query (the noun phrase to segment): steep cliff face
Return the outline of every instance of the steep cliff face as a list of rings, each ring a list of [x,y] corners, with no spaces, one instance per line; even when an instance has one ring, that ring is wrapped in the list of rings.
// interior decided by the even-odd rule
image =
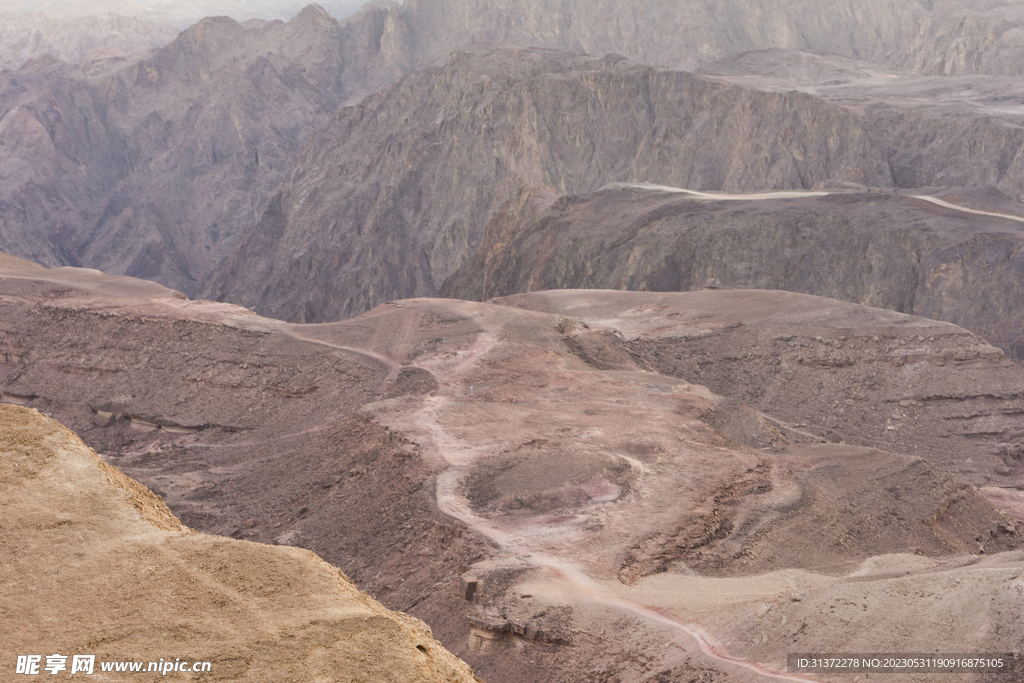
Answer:
[[[710,286],[779,289],[817,294],[956,323],[984,336],[1018,361],[1024,360],[1024,328],[1020,324],[1024,294],[1024,222],[961,212],[905,196],[876,193],[840,193],[831,196],[749,201],[725,201],[633,188],[605,190],[588,196],[555,199],[543,192],[525,192],[505,206],[488,227],[477,255],[442,288],[445,295],[485,299],[514,292],[566,288],[594,288],[684,292]],[[1009,215],[1024,216],[1024,206],[1002,199]],[[989,192],[988,203],[996,203],[997,197]]]
[[[387,299],[449,292],[474,297],[475,291],[443,286],[475,254],[509,247],[509,241],[484,239],[484,228],[502,205],[523,188],[548,187],[558,195],[591,192],[613,181],[644,181],[691,188],[739,192],[809,188],[821,183],[855,183],[877,187],[941,185],[952,180],[967,186],[995,181],[1014,194],[1024,190],[1024,130],[1011,120],[946,110],[917,113],[896,106],[846,107],[799,93],[764,92],[694,75],[651,68],[613,57],[596,59],[549,51],[483,45],[454,55],[445,67],[420,71],[356,107],[343,109],[305,148],[277,199],[207,286],[206,295],[244,304],[268,314],[300,321],[323,321],[356,314]],[[835,259],[851,259],[841,231],[834,237]],[[544,253],[568,271],[572,250]],[[825,232],[834,227],[826,219],[813,229]],[[486,296],[520,290],[489,289]],[[551,282],[551,286],[586,286]]]
[[[797,50],[765,50],[738,54],[705,65],[699,72],[742,86],[784,94],[795,90],[841,105],[866,120],[868,128],[890,145],[889,161],[895,183],[903,188],[927,185],[954,187],[990,185],[1019,198],[1024,198],[1024,156],[1021,152],[1021,132],[1024,121],[1024,82],[1017,76],[927,75],[822,53]]]
[[[521,186],[550,186],[560,193],[593,190],[611,181],[640,179],[699,187],[745,189],[802,187],[830,177],[879,185],[892,184],[885,155],[856,118],[841,109],[807,96],[756,92],[685,73],[660,70],[612,57],[588,58],[560,52],[483,45],[454,55],[445,67],[420,71],[356,107],[343,109],[305,148],[278,198],[214,279],[207,293],[294,320],[325,320],[354,314],[390,298],[433,294],[480,244],[481,229],[494,211]]]
[[[970,74],[1021,75],[1024,62],[1024,8],[1019,3],[994,0],[967,3],[954,0],[939,0],[934,2],[930,14],[906,49],[904,54],[889,63],[922,73],[950,75]]]
[[[256,23],[247,28],[225,17],[202,20],[154,55],[141,59],[107,59],[74,67],[48,58],[36,60],[8,76],[0,90],[0,128],[3,132],[4,173],[0,187],[0,247],[45,264],[83,264],[152,279],[189,293],[231,247],[239,231],[259,217],[302,144],[347,95],[345,33],[324,11],[312,6],[289,22]]]

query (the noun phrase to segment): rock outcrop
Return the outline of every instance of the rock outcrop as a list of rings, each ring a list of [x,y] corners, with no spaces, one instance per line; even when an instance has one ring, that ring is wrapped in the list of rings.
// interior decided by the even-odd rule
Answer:
[[[6,638],[0,647],[7,675],[13,675],[18,657],[35,656],[39,674],[57,652],[63,672],[93,674],[98,681],[125,676],[106,665],[138,662],[146,672],[153,661],[162,675],[199,665],[200,675],[214,679],[273,681],[361,680],[432,683],[479,682],[467,665],[442,647],[421,621],[386,609],[359,590],[341,572],[304,549],[268,546],[198,533],[181,525],[161,499],[102,460],[70,431],[34,410],[0,403],[0,497],[4,542],[0,555],[5,589],[0,601],[0,623]],[[75,655],[93,656],[92,668],[73,671]]]
[[[485,299],[510,293],[563,288],[596,288],[653,291],[690,291],[707,286],[780,289],[810,293],[952,322],[983,336],[1019,362],[1024,359],[1024,327],[1020,325],[1024,287],[1020,274],[1024,260],[1024,221],[1024,206],[992,192],[950,193],[950,200],[1006,211],[1005,217],[958,211],[903,194],[843,192],[822,196],[745,200],[692,195],[639,187],[619,187],[584,196],[555,198],[549,191],[525,191],[507,204],[488,226],[478,252],[441,290],[447,296]]]
[[[1024,445],[1019,432],[1024,401],[1020,370],[993,346],[965,330],[946,323],[793,293],[761,290],[705,290],[685,293],[544,291],[496,299],[499,303],[570,317],[596,327],[608,326],[621,335],[624,344],[651,370],[706,385],[716,393],[780,420],[773,425],[783,433],[921,455],[978,487],[1024,484]],[[747,425],[714,421],[720,430],[764,448],[772,445],[755,420],[748,418]]]

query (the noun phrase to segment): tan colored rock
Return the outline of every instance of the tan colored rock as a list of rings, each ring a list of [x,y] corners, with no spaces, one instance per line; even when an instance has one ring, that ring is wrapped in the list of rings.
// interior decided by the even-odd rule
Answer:
[[[5,635],[0,649],[5,667],[13,667],[18,655],[96,655],[94,681],[120,680],[125,674],[102,674],[101,662],[183,660],[210,662],[209,680],[456,682],[479,681],[465,664],[434,641],[428,628],[417,619],[388,610],[362,593],[338,570],[304,549],[268,546],[197,533],[181,525],[159,497],[102,461],[71,432],[32,409],[0,404],[0,521],[4,542],[0,554],[0,579],[6,587],[0,599],[0,629]]]

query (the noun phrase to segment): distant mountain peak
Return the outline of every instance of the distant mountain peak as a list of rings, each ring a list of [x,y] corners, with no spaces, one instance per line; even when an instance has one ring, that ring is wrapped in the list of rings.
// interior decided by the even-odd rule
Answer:
[[[313,3],[305,6],[288,24],[299,25],[313,22],[320,25],[329,24],[337,24],[336,20],[322,7],[319,4]]]
[[[184,31],[183,33],[193,33],[200,32],[211,27],[219,27],[233,30],[237,27],[241,27],[241,24],[234,19],[230,17],[222,15],[216,16],[209,16],[202,19]]]

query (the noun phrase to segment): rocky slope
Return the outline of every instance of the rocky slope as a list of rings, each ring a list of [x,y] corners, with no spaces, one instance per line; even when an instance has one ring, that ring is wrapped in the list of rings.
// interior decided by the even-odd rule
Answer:
[[[562,288],[597,288],[683,292],[706,286],[783,289],[817,294],[952,322],[979,333],[1019,362],[1024,358],[1024,328],[1020,324],[1024,291],[1020,274],[1024,255],[1024,220],[1024,207],[992,192],[949,194],[949,200],[1005,211],[1004,217],[957,211],[909,196],[874,192],[764,199],[678,193],[651,188],[621,187],[583,196],[557,198],[546,192],[524,192],[504,208],[489,225],[475,257],[447,281],[441,292],[448,296],[484,299],[509,293]]]
[[[393,609],[400,605],[428,619],[438,639],[462,647],[469,636],[458,588],[460,570],[479,558],[487,543],[459,522],[440,513],[432,501],[434,465],[413,457],[410,443],[358,413],[361,405],[381,398],[429,392],[435,384],[431,376],[413,369],[392,375],[386,361],[353,349],[337,348],[297,338],[287,326],[230,305],[187,301],[178,293],[151,282],[71,268],[47,270],[8,256],[4,264],[0,367],[5,368],[1,399],[39,408],[71,426],[93,447],[162,496],[187,526],[245,540],[302,546],[315,551]],[[31,322],[40,313],[49,322]]]
[[[497,41],[598,54],[613,52],[647,63],[687,70],[739,52],[772,48],[815,50],[931,74],[981,74],[1020,75],[1021,35],[1024,16],[1018,4],[1007,0],[870,1],[836,0],[812,3],[803,0],[686,0],[682,2],[635,0],[625,12],[620,5],[540,0],[513,0],[499,5],[458,0],[415,0],[403,3],[373,3],[344,21],[375,44],[376,55],[388,64],[419,68],[475,41]],[[155,30],[134,18],[68,17],[68,7],[13,2],[7,30],[0,34],[0,47],[9,58],[2,68],[16,68],[26,59],[46,52],[75,63],[88,48],[102,43],[126,52],[128,46],[162,47],[153,41],[170,30],[166,24]],[[184,2],[162,13],[136,4],[92,3],[94,13],[109,12],[186,27],[205,14],[220,14],[215,5],[200,11]],[[274,19],[281,15],[281,8],[250,3],[245,18]],[[337,18],[350,13],[356,2],[321,2]],[[42,10],[62,21],[25,13]],[[296,2],[288,16],[300,10]]]
[[[940,0],[932,3],[932,11],[903,55],[892,61],[893,65],[911,69],[919,73],[953,75],[966,74],[1021,75],[1021,59],[1024,54],[1024,8],[1018,3],[995,0],[966,3]]]
[[[157,285],[70,268],[52,270],[5,258],[0,273],[4,328],[0,346],[0,386],[4,400],[38,407],[73,425],[110,460],[160,493],[189,526],[240,538],[298,545],[315,550],[389,607],[409,610],[489,681],[654,681],[706,677],[731,683],[760,680],[758,671],[780,670],[786,649],[907,648],[924,638],[946,649],[1013,650],[1022,635],[1006,606],[1019,589],[1023,473],[1019,464],[1022,370],[981,340],[955,326],[805,295],[779,292],[635,293],[550,293],[491,304],[428,299],[394,302],[342,323],[291,326],[226,304],[191,301]],[[954,633],[930,613],[965,613]],[[907,444],[917,447],[910,456],[891,452]],[[814,398],[788,405],[795,393]]]
[[[819,439],[921,455],[977,486],[1017,486],[1024,466],[1024,445],[1020,444],[1021,415],[1015,406],[1024,402],[1018,371],[997,349],[963,329],[944,323],[860,306],[829,304],[817,297],[763,290],[706,290],[682,294],[610,291],[586,292],[563,290],[516,295],[495,300],[500,303],[570,317],[592,326],[614,328],[629,349],[651,370],[704,384],[717,393],[781,420],[780,428],[808,433]],[[722,423],[717,428],[742,430],[741,426]]]
[[[372,68],[358,61],[364,35],[350,36],[326,13],[314,5],[288,22],[254,22],[244,26],[224,17],[202,20],[155,54],[144,57],[97,59],[74,66],[42,56],[6,77],[0,91],[0,129],[4,147],[0,188],[0,248],[48,265],[88,265],[159,281],[189,293],[228,251],[240,231],[261,215],[300,146],[345,98],[370,86]]]
[[[920,113],[896,105],[858,108],[795,93],[777,93],[730,86],[719,80],[647,67],[613,57],[595,59],[548,51],[483,45],[454,55],[445,67],[420,71],[355,107],[342,109],[302,152],[281,192],[205,288],[210,297],[241,303],[268,314],[299,321],[323,321],[353,315],[387,299],[448,293],[465,298],[522,292],[521,283],[489,287],[486,292],[444,284],[461,269],[471,277],[482,277],[478,260],[510,244],[519,227],[501,227],[502,238],[484,236],[490,221],[520,221],[516,208],[495,219],[501,206],[533,188],[550,188],[558,196],[592,192],[613,181],[645,181],[691,188],[744,192],[854,183],[878,187],[995,184],[1015,196],[1024,190],[1024,128],[1011,119],[950,110]],[[862,252],[845,253],[847,234],[819,214],[805,214],[806,228],[831,237],[832,258],[854,264]],[[565,271],[577,256],[564,241],[545,255]],[[641,280],[627,276],[612,283],[549,282],[550,286],[635,287]],[[851,196],[836,217],[854,209],[871,214],[877,204]],[[863,296],[809,284],[803,290],[862,302]],[[770,224],[792,226],[784,212],[765,220],[764,245],[775,239]],[[907,210],[898,225],[931,220],[927,211]],[[633,219],[620,215],[603,223],[628,232]],[[896,277],[914,278],[898,261],[883,266]],[[882,231],[893,224],[882,209],[873,219]],[[891,299],[874,303],[932,315]],[[734,267],[723,254],[715,267]],[[671,288],[670,279],[651,288]],[[610,245],[595,239],[594,250]],[[558,207],[576,202],[566,197]]]
[[[737,189],[792,186],[833,177],[886,185],[890,176],[886,161],[860,123],[840,109],[803,96],[789,97],[735,88],[689,74],[653,69],[613,57],[596,59],[556,51],[485,46],[455,54],[445,67],[420,71],[356,107],[342,109],[303,151],[285,185],[260,222],[247,232],[234,255],[217,273],[207,293],[291,320],[321,321],[355,314],[391,298],[435,294],[445,279],[480,245],[480,232],[492,213],[521,186],[552,186],[559,192],[580,192],[616,180],[638,179]],[[816,155],[793,153],[816,142],[826,146]]]
[[[421,621],[388,610],[358,590],[343,574],[304,549],[266,546],[198,533],[181,525],[161,499],[102,460],[70,431],[34,410],[0,403],[0,516],[5,542],[0,554],[5,591],[0,601],[0,623],[6,636],[0,648],[7,675],[13,675],[18,655],[42,655],[41,671],[53,653],[65,655],[65,672],[74,674],[72,655],[95,655],[91,681],[121,680],[126,674],[103,672],[104,663],[119,662],[168,662],[173,665],[209,662],[208,672],[197,675],[210,680],[282,681],[352,680],[440,682],[478,682],[467,665],[442,648]]]
[[[115,15],[123,17],[134,17],[145,21],[170,25],[182,30],[209,16],[229,16],[241,22],[282,20],[286,21],[300,12],[309,3],[302,0],[247,0],[243,4],[232,0],[157,0],[153,2],[140,3],[135,0],[91,0],[85,3],[70,3],[63,0],[5,0],[4,5],[11,13],[30,14],[42,14],[51,19],[68,22],[88,20],[98,15]],[[318,4],[334,17],[340,19],[357,11],[363,3],[358,0],[325,0]]]
[[[555,48],[595,54],[616,53],[644,62],[687,71],[737,52],[772,48],[813,50],[935,74],[983,73],[1021,76],[1024,16],[1019,4],[1008,0],[967,1],[963,0],[830,0],[815,2],[804,0],[639,0],[625,7],[614,2],[566,2],[562,0],[512,0],[500,4],[467,2],[463,0],[414,0],[390,8],[391,16],[415,35],[413,63],[422,64],[470,41],[498,41]]]

